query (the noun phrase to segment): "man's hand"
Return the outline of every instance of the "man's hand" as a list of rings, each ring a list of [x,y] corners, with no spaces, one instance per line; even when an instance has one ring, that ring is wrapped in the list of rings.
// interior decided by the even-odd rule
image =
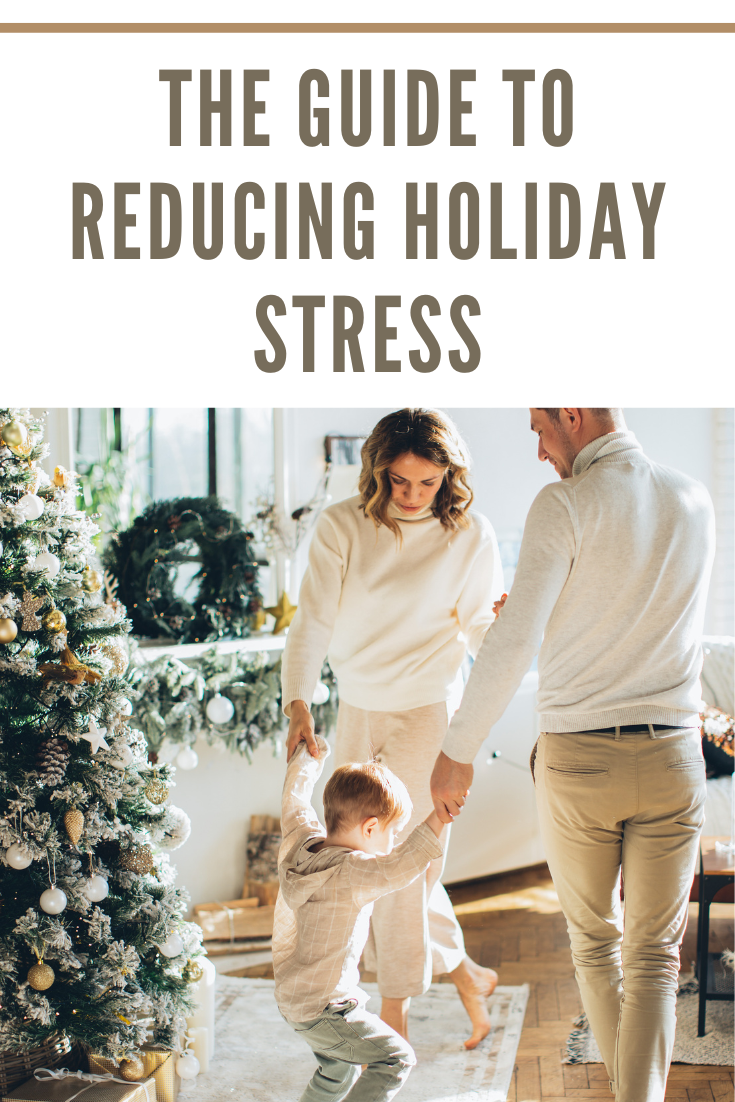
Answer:
[[[441,751],[435,764],[431,779],[431,792],[435,810],[442,823],[449,824],[460,813],[468,797],[474,773],[473,765],[455,762]]]
[[[300,742],[305,741],[310,754],[315,758],[319,758],[319,750],[314,731],[314,720],[305,702],[301,700],[293,700],[290,705],[289,728],[287,743],[287,762],[290,761]]]
[[[496,617],[498,617],[500,613],[506,602],[508,595],[507,593],[503,593],[500,599],[494,602],[493,607],[493,612]]]

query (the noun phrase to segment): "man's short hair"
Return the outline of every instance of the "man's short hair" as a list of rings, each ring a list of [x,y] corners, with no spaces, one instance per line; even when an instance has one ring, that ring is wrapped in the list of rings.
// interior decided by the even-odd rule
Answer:
[[[335,769],[325,786],[323,800],[326,827],[329,833],[347,830],[373,816],[377,818],[382,827],[397,821],[404,825],[411,816],[412,803],[404,783],[389,769],[378,761],[371,761],[366,763],[347,763]]]
[[[619,418],[622,413],[622,408],[618,407],[606,407],[602,408],[589,408],[589,412],[593,415],[596,420],[603,423],[608,422],[614,423]],[[538,407],[544,412],[556,423],[560,423],[560,415],[561,407],[557,408],[552,408]]]

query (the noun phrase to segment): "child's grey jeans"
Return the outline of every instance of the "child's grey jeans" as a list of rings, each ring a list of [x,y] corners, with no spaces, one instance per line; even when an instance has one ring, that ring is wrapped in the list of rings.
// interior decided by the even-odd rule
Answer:
[[[288,1024],[309,1044],[317,1058],[318,1067],[299,1102],[388,1102],[397,1094],[417,1060],[409,1043],[376,1015],[368,1012],[353,999],[329,1005],[318,1018],[305,1022]]]

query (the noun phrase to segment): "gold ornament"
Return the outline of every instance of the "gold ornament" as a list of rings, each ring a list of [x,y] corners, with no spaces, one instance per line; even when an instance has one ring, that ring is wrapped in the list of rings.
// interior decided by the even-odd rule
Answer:
[[[134,844],[126,849],[120,851],[120,863],[123,868],[129,871],[133,871],[143,876],[152,870],[153,864],[153,856],[150,846],[144,844],[142,845]]]
[[[17,625],[13,619],[8,618],[0,619],[0,643],[10,643],[15,639],[18,633]]]
[[[198,982],[204,974],[204,971],[200,964],[195,960],[187,960],[187,962],[182,972],[182,978],[188,983],[192,984]]]
[[[145,1074],[145,1066],[143,1060],[136,1054],[132,1054],[120,1062],[118,1070],[124,1079],[130,1081],[139,1081]]]
[[[64,819],[64,824],[68,835],[73,845],[76,846],[82,834],[84,827],[84,817],[82,812],[75,808],[65,812]]]
[[[255,631],[260,631],[266,622],[266,614],[264,609],[260,608],[252,613],[252,626]]]
[[[84,569],[82,573],[82,586],[85,591],[89,593],[98,592],[102,586],[102,576],[88,565]]]
[[[129,664],[129,658],[124,646],[116,642],[106,644],[102,648],[102,652],[112,663],[112,672],[119,677],[123,676]]]
[[[56,466],[54,472],[53,479],[53,483],[57,488],[66,489],[71,488],[77,476],[75,472],[66,470],[63,466]]]
[[[51,987],[55,979],[55,974],[52,968],[43,962],[42,958],[39,958],[37,964],[33,965],[28,972],[27,979],[30,984],[35,990],[42,991],[46,990]]]
[[[155,775],[147,784],[144,790],[146,796],[150,802],[156,805],[163,804],[169,796],[169,789],[164,780]]]
[[[45,597],[34,598],[30,592],[24,591],[21,604],[22,622],[22,628],[24,632],[34,632],[41,629],[42,624],[36,612],[45,602]]]
[[[42,626],[48,633],[56,634],[64,630],[67,623],[64,613],[60,609],[53,608],[43,614],[42,621]]]
[[[29,455],[32,449],[32,445],[29,439],[27,426],[17,421],[10,421],[5,424],[0,431],[0,436],[3,442],[10,450],[15,455],[21,458],[24,458]]]
[[[273,629],[273,633],[277,634],[289,627],[294,617],[297,610],[297,606],[292,604],[287,594],[283,592],[277,605],[273,607],[266,608],[264,611],[275,617],[276,622]]]

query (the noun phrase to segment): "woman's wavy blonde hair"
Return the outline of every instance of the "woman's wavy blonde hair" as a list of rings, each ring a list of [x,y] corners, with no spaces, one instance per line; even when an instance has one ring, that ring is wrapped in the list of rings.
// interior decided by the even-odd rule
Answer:
[[[374,428],[361,449],[362,467],[359,484],[363,512],[376,526],[385,525],[399,540],[401,536],[399,524],[387,513],[391,495],[391,485],[388,472],[392,463],[402,455],[410,453],[445,469],[441,486],[432,503],[432,512],[449,531],[469,528],[470,520],[467,514],[474,495],[469,483],[470,458],[466,445],[450,418],[438,410],[418,408],[405,408],[383,417]]]

